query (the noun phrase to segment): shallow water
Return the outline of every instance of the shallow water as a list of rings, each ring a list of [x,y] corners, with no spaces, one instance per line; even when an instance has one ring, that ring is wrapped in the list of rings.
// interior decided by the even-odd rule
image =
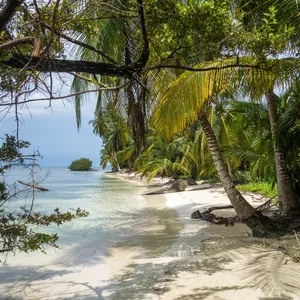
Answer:
[[[47,256],[38,252],[29,254],[19,253],[7,256],[7,265],[0,267],[0,295],[6,295],[4,299],[48,299],[94,299],[94,293],[98,295],[95,299],[139,299],[153,299],[153,289],[152,285],[163,272],[162,268],[165,264],[164,260],[153,265],[154,259],[178,256],[178,247],[174,247],[182,229],[183,225],[176,211],[165,207],[163,197],[142,197],[141,192],[146,188],[137,183],[112,177],[101,171],[89,172],[73,172],[63,169],[52,169],[50,176],[40,184],[51,191],[47,192],[36,192],[34,210],[50,213],[52,209],[57,207],[62,211],[68,210],[79,207],[90,212],[88,217],[74,220],[61,226],[50,226],[44,230],[52,233],[57,232],[60,238],[58,242],[60,249],[47,248]],[[18,199],[9,204],[11,209],[15,209],[26,204],[27,208],[31,206],[30,194],[23,193],[19,195]],[[16,167],[11,173],[7,181],[21,180],[28,181],[28,173]],[[83,283],[89,286],[87,294],[81,290]],[[101,298],[95,288],[101,290]],[[74,289],[74,283],[80,290]],[[128,285],[129,280],[134,286]]]
[[[52,169],[50,174],[40,185],[48,189],[48,192],[35,191],[34,211],[45,213],[50,213],[54,208],[58,208],[62,211],[68,211],[79,207],[90,212],[87,218],[78,219],[59,227],[55,226],[51,226],[47,231],[55,231],[59,230],[60,243],[67,244],[87,236],[97,229],[98,237],[106,241],[110,236],[121,234],[117,229],[122,223],[122,229],[126,231],[126,223],[131,223],[134,217],[134,213],[147,205],[145,199],[139,195],[142,189],[140,185],[123,180],[119,180],[107,175],[102,171],[80,172],[72,172],[65,169],[57,169]],[[26,206],[27,209],[31,206],[32,191],[20,194],[17,199],[9,203],[10,209],[16,209],[21,206]],[[12,182],[18,179],[25,181],[29,181],[28,171],[20,168],[15,168],[9,175],[7,181]],[[43,170],[40,174],[34,176],[43,178],[47,171]],[[19,185],[20,189],[23,186]]]

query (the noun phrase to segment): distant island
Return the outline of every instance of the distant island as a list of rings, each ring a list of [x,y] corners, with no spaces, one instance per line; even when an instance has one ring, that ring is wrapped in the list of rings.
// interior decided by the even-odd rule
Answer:
[[[92,171],[94,170],[90,167],[92,166],[92,161],[86,158],[82,158],[77,160],[76,160],[72,162],[70,166],[67,168],[70,169],[72,171]]]

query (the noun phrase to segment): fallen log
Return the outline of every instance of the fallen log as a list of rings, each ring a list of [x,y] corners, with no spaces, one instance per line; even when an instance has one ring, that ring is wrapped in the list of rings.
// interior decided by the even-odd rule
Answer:
[[[49,189],[47,189],[38,185],[37,185],[30,183],[25,182],[20,180],[18,180],[19,183],[32,188],[38,189],[42,191],[49,191]]]
[[[191,218],[195,219],[199,219],[215,224],[219,225],[223,224],[226,226],[234,226],[234,222],[239,219],[237,216],[231,217],[223,217],[215,216],[217,215],[211,213],[211,211],[219,209],[225,209],[232,208],[231,204],[226,206],[211,207],[202,213],[198,210],[192,213]]]
[[[203,214],[207,214],[212,212],[214,210],[226,209],[230,209],[234,207],[231,205],[224,205],[222,206],[214,206],[209,208],[203,212]]]

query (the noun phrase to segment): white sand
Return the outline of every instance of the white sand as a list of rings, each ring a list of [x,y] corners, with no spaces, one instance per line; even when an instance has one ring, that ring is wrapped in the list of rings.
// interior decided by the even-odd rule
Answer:
[[[105,256],[98,249],[102,247],[96,233],[86,242],[67,249],[59,250],[50,250],[46,257],[41,254],[19,254],[12,264],[0,267],[0,299],[97,299],[140,300],[147,299],[160,300],[237,299],[300,299],[300,264],[294,264],[280,252],[261,247],[263,243],[247,237],[248,228],[241,224],[237,224],[233,227],[211,226],[202,221],[190,219],[190,214],[197,209],[219,204],[228,204],[227,198],[220,188],[161,195],[144,196],[149,206],[135,216],[139,220],[138,225],[132,228],[132,235],[110,247]],[[250,199],[252,203],[259,203],[259,198],[252,195]]]
[[[180,300],[205,299],[209,300],[218,299],[250,299],[300,299],[300,264],[292,263],[289,258],[282,253],[263,246],[263,240],[250,238],[247,233],[249,229],[243,224],[237,224],[233,227],[229,227],[213,225],[205,230],[212,234],[210,238],[203,242],[203,246],[197,254],[188,258],[184,267],[177,267],[178,273],[168,285],[165,293],[159,298],[167,300],[176,299]],[[225,205],[230,204],[222,188],[184,192],[166,195],[167,205],[179,211],[185,225],[182,236],[188,232],[192,232],[193,224],[197,224],[197,220],[190,220],[190,213],[198,209],[204,210],[206,206]],[[258,205],[266,199],[250,193],[244,196],[253,206]],[[225,214],[224,210],[221,214]]]

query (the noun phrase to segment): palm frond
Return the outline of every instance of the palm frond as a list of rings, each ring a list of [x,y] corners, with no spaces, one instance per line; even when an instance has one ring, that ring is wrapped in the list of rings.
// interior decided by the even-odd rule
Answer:
[[[182,131],[186,125],[191,123],[198,119],[199,113],[204,109],[204,104],[210,100],[214,93],[219,93],[231,90],[237,90],[241,85],[245,91],[247,91],[252,99],[260,99],[267,90],[275,86],[284,88],[290,84],[298,77],[300,68],[300,59],[286,58],[279,60],[269,60],[265,66],[258,68],[255,60],[251,57],[245,57],[240,60],[240,65],[246,64],[250,67],[229,67],[236,64],[236,60],[231,59],[202,63],[194,68],[210,69],[202,72],[193,72],[187,71],[180,75],[175,81],[170,84],[168,89],[159,102],[156,108],[154,116],[154,125],[159,133],[167,138],[171,138],[174,133]]]
[[[81,125],[81,111],[82,101],[84,100],[85,96],[84,92],[83,94],[79,94],[75,95],[74,99],[75,105],[76,121],[77,125],[77,129],[79,129]],[[71,88],[71,90],[73,93],[77,93],[82,91],[87,90],[91,87],[90,83],[84,80],[82,80],[76,77],[74,77]]]

